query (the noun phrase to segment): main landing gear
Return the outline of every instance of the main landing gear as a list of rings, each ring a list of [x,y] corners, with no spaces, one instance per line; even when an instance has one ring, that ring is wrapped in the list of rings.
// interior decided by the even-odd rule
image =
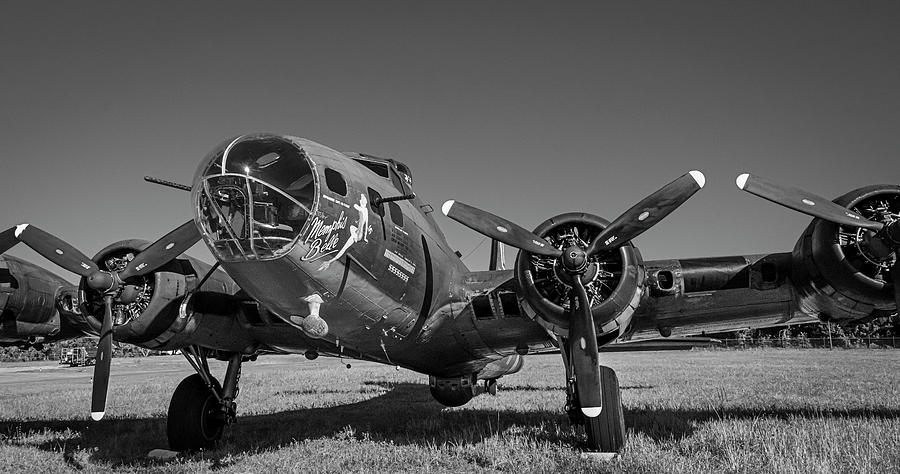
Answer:
[[[568,341],[563,340],[560,346],[561,352],[566,370],[566,390],[567,394],[566,411],[571,423],[576,426],[582,426],[587,438],[587,450],[595,452],[614,453],[619,451],[625,446],[625,426],[618,379],[613,369],[600,365],[600,386],[595,388],[601,392],[602,408],[598,416],[590,417],[582,412],[578,394],[577,378],[568,353]]]
[[[232,352],[229,356],[223,387],[211,374],[204,349],[197,346],[182,348],[182,352],[197,373],[186,377],[178,386],[173,395],[168,409],[167,432],[170,449],[177,451],[194,451],[212,448],[221,438],[225,428],[236,421],[236,399],[239,390],[238,385],[244,355]]]

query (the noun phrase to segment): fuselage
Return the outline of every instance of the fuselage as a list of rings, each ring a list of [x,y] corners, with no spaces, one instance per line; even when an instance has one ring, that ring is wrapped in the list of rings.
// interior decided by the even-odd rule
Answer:
[[[200,164],[191,193],[196,223],[208,247],[254,305],[252,318],[246,310],[239,316],[250,337],[270,349],[288,352],[314,351],[370,359],[440,376],[477,373],[494,360],[550,349],[558,343],[547,329],[522,313],[514,271],[471,272],[448,244],[432,217],[434,208],[413,195],[411,173],[403,163],[362,154],[343,153],[305,139],[262,134],[241,136],[221,144]],[[792,298],[788,255],[774,254],[769,257],[759,256],[647,262],[631,305],[636,311],[621,312],[604,332],[604,343],[630,333],[670,333],[720,319],[724,325],[700,325],[707,331],[742,323],[744,316],[774,324],[792,323],[799,312]],[[745,301],[763,299],[749,311]],[[709,275],[719,275],[727,280],[724,284]],[[774,267],[777,279],[767,281]],[[734,275],[746,275],[746,284]],[[690,271],[700,276],[691,281]]]
[[[240,287],[269,313],[293,328],[282,326],[283,337],[267,333],[263,339],[272,348],[290,351],[309,348],[310,338],[323,352],[344,351],[431,373],[470,372],[493,359],[509,354],[495,351],[498,345],[481,340],[471,318],[458,318],[469,307],[474,277],[450,247],[432,218],[433,207],[412,196],[412,179],[406,167],[393,161],[351,153],[345,154],[302,138],[252,135],[230,140],[212,152],[200,166],[194,184],[192,197],[196,220],[207,245]],[[521,330],[510,332],[518,339],[509,350],[510,354],[521,342],[549,346],[548,336],[536,324],[515,314]],[[512,281],[512,272],[493,272],[485,275],[488,287],[502,279]],[[320,317],[327,327],[306,325],[314,317]],[[290,337],[299,327],[307,337]],[[406,198],[385,202],[379,200],[402,196]]]

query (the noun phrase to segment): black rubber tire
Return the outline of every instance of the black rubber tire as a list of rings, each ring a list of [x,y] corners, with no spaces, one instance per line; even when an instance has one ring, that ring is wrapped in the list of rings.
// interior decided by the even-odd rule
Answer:
[[[584,426],[587,437],[588,450],[607,453],[618,452],[625,446],[625,426],[619,385],[617,377],[613,369],[600,365],[600,376],[602,395],[602,410],[599,416],[593,418],[585,417]]]
[[[173,394],[168,410],[167,433],[170,449],[177,451],[187,451],[191,452],[203,449],[211,449],[221,439],[226,424],[221,411],[221,404],[211,392],[198,373],[185,378],[178,386]],[[213,377],[213,382],[217,390],[221,392],[220,383]]]

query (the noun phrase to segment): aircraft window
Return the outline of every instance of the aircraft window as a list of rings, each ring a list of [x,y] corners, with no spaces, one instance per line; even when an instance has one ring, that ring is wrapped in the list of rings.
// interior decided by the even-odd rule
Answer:
[[[207,167],[203,171],[203,176],[217,174],[222,174],[221,162],[222,158],[224,154],[224,149],[219,149],[214,155],[213,157],[207,159],[209,163]]]
[[[218,210],[217,219],[210,223],[224,233],[226,228],[237,239],[246,239],[246,217],[248,213],[247,202],[243,185],[238,178],[226,178],[217,180],[219,184],[211,194],[212,199],[216,204]]]
[[[251,242],[254,252],[260,257],[267,257],[278,256],[288,251],[295,238],[299,235],[309,216],[309,210],[295,201],[271,188],[259,182],[252,182],[251,187],[253,191],[253,204],[252,224],[253,236]]]
[[[255,179],[232,175],[209,177],[205,182],[198,204],[201,227],[205,237],[211,241],[213,247],[220,258],[227,260],[274,258],[288,252],[299,235],[310,213],[309,209],[284,192]]]
[[[224,155],[225,165],[224,172],[252,177],[284,191],[309,209],[312,205],[315,192],[314,173],[303,151],[287,140],[280,137],[263,135],[247,137],[231,144]]]
[[[276,258],[288,252],[299,237],[308,218],[315,206],[318,186],[314,166],[300,146],[287,139],[271,135],[250,135],[240,137],[230,142],[210,158],[210,164],[203,169],[201,176],[203,187],[197,192],[195,214],[206,239],[221,261]]]
[[[329,168],[325,168],[324,173],[327,187],[331,191],[341,196],[346,196],[347,192],[347,188],[346,183],[343,177],[340,173]]]
[[[384,207],[380,204],[376,206],[375,203],[381,199],[381,195],[376,191],[371,188],[368,188],[369,198],[369,203],[371,210],[380,216],[384,218]]]
[[[388,205],[390,212],[391,218],[394,224],[399,227],[403,227],[404,219],[401,210],[399,206],[396,202],[389,202]]]
[[[356,161],[372,171],[376,174],[384,178],[389,178],[389,174],[387,165],[380,163],[373,162],[359,159],[354,159]]]

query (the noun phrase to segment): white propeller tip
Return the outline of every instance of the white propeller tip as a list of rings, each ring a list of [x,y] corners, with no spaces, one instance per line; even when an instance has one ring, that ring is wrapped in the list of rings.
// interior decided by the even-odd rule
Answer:
[[[697,183],[700,188],[703,188],[705,184],[706,180],[705,176],[701,171],[695,170],[693,170],[689,172],[689,173]]]
[[[452,207],[455,203],[455,200],[449,200],[444,203],[443,204],[441,208],[442,213],[446,216],[449,212]]]
[[[92,420],[97,421],[99,421],[104,417],[105,413],[106,412],[92,412],[91,415]]]
[[[14,232],[15,237],[18,238],[21,234],[29,225],[30,224],[24,223],[16,226],[16,230]]]
[[[601,411],[602,411],[602,407],[582,407],[581,410],[584,415],[590,418],[594,418],[600,415]]]
[[[739,189],[743,190],[745,187],[750,175],[749,173],[745,173],[740,175],[736,178],[736,184]]]

